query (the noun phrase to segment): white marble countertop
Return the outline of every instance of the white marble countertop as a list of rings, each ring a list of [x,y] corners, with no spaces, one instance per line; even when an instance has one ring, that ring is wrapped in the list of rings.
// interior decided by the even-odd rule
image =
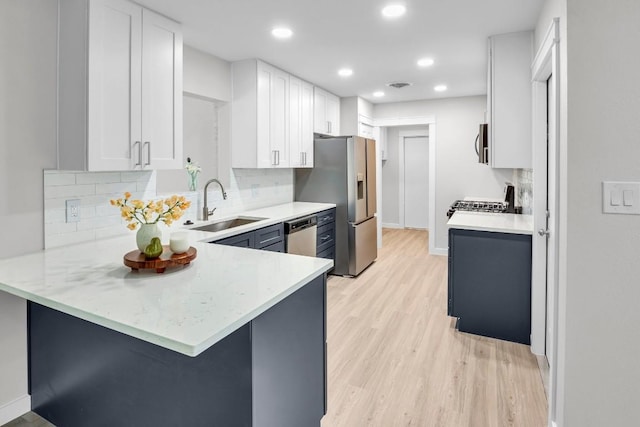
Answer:
[[[192,225],[183,227],[186,229],[190,229],[236,217],[259,218],[265,218],[258,221],[229,229],[216,232],[204,232],[196,230],[191,230],[192,239],[202,241],[211,242],[242,233],[308,215],[336,207],[336,204],[325,203],[297,202],[293,202],[274,206],[247,211],[226,217],[212,217],[207,221],[197,221]],[[168,236],[163,236],[163,241],[168,238]]]
[[[135,234],[46,250],[0,261],[0,290],[126,334],[190,356],[196,356],[226,336],[265,311],[332,267],[332,260],[211,244],[205,242],[334,207],[330,204],[292,203],[245,213],[241,215],[268,217],[264,222],[250,224],[250,228],[237,227],[231,232],[206,233],[199,231],[189,231],[191,245],[198,250],[197,258],[188,266],[168,269],[162,274],[156,274],[154,270],[134,272],[123,264],[123,254],[135,249]],[[162,242],[168,243],[168,235]]]
[[[465,229],[472,230],[532,235],[533,231],[533,217],[529,215],[498,213],[478,212],[456,211],[447,223],[448,228]]]

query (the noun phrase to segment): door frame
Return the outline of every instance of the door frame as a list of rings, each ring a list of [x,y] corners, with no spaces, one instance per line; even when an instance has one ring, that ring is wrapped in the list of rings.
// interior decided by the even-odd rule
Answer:
[[[551,355],[549,391],[549,425],[556,419],[556,405],[558,361],[558,279],[559,207],[559,152],[560,130],[560,85],[559,42],[559,18],[554,18],[541,44],[532,64],[533,123],[532,130],[533,159],[534,229],[532,244],[532,314],[531,351],[535,354],[542,355],[547,354]],[[550,197],[556,201],[556,209],[553,213],[555,220],[555,235],[549,238],[538,235],[537,230],[547,230],[547,201]],[[555,150],[555,164],[547,165],[547,132],[556,141],[550,148]],[[556,179],[554,188],[549,188],[547,193],[547,167],[554,169]],[[553,125],[547,130],[547,99],[548,95],[553,103],[553,117],[548,121]],[[547,266],[547,248],[548,244],[555,261],[551,266]],[[554,278],[547,294],[547,268],[551,268],[550,276]],[[549,329],[546,324],[548,307],[550,309],[552,325]],[[552,74],[555,83],[547,90],[547,81]],[[545,341],[549,344],[550,348],[545,349]],[[548,330],[551,336],[546,337]]]
[[[435,245],[436,239],[435,214],[436,186],[436,146],[437,142],[436,131],[436,121],[434,116],[420,116],[406,117],[398,116],[400,117],[374,119],[373,123],[375,128],[384,127],[404,126],[417,125],[425,125],[428,127],[429,147],[429,228],[429,253],[433,255],[439,255],[448,256],[447,249],[437,249]],[[382,202],[381,185],[377,187],[377,196],[380,203]],[[379,149],[377,149],[378,155],[378,160],[377,165],[380,171],[382,170],[382,161],[379,155]],[[379,234],[382,226],[381,221],[378,220]]]
[[[429,132],[428,126],[423,129],[420,129],[404,131],[399,131],[399,143],[398,156],[399,160],[398,177],[399,190],[398,194],[399,212],[399,224],[400,228],[405,228],[405,173],[405,138],[420,137],[427,138],[427,142],[429,150],[429,156],[431,156],[431,150],[428,132]],[[429,214],[427,229],[431,230],[430,220],[431,218],[431,196],[429,192]],[[429,181],[431,178],[430,169],[429,171]]]

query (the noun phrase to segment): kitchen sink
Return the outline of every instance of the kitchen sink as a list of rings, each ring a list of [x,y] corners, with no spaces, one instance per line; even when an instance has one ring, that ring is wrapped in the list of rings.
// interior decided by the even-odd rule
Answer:
[[[247,217],[237,217],[218,221],[204,225],[196,227],[190,229],[194,230],[210,232],[215,232],[224,230],[252,223],[266,219],[267,218]]]

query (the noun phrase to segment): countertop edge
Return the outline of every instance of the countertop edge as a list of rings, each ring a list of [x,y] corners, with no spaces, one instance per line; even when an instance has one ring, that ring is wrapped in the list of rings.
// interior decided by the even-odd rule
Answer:
[[[456,211],[446,224],[447,228],[493,232],[502,233],[514,234],[533,235],[533,218],[529,215],[477,212],[468,212]]]

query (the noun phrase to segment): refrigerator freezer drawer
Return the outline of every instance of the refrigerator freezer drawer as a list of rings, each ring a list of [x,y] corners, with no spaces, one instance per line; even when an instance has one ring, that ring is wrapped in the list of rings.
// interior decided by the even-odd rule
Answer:
[[[349,275],[356,276],[372,263],[377,257],[377,247],[376,216],[369,219],[358,224],[350,224],[349,231]]]

